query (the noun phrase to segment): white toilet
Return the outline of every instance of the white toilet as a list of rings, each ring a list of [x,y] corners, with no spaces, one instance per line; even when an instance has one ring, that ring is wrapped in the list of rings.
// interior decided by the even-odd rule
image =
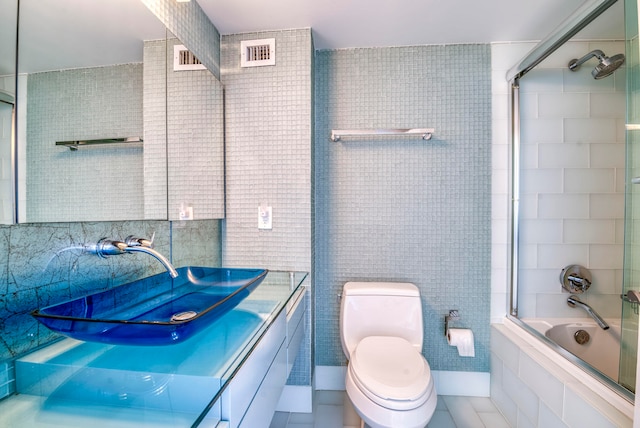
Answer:
[[[355,409],[365,423],[372,428],[424,428],[436,409],[437,397],[429,365],[421,353],[423,341],[422,305],[418,288],[413,284],[405,283],[349,282],[344,285],[341,302],[340,323],[340,332],[343,351],[349,361],[346,378],[346,391]]]

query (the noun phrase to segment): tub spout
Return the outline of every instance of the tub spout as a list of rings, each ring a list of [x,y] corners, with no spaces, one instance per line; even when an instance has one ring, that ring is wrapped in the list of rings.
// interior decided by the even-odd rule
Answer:
[[[176,270],[172,265],[167,258],[154,249],[150,247],[140,245],[138,246],[127,246],[123,251],[128,253],[135,252],[141,252],[150,255],[158,260],[165,268],[168,271],[172,278],[176,278],[178,276],[178,272]]]
[[[609,329],[609,326],[600,315],[587,304],[583,302],[575,295],[571,295],[567,300],[567,304],[571,307],[577,307],[581,308],[587,312],[596,322],[601,328],[605,330]]]

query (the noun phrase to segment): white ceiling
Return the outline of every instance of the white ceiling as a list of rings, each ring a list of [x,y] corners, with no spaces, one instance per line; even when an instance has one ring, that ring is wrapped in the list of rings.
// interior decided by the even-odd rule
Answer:
[[[339,0],[198,0],[199,4],[222,34],[309,27],[313,30],[315,49],[323,49],[465,43],[488,43],[498,41],[524,41],[539,40],[545,37],[586,0]],[[604,38],[625,37],[621,21],[606,31]],[[622,17],[622,0],[616,5]]]
[[[546,36],[586,0],[279,0],[196,0],[222,34],[312,27],[315,49],[323,49],[464,43],[488,43],[498,41],[521,41],[540,40]],[[21,0],[20,64],[22,72],[30,72],[75,67],[142,61],[142,40],[157,39],[164,36],[163,28],[139,0]],[[623,1],[620,0],[581,34],[582,38],[624,39]],[[14,15],[16,0],[0,0],[0,38],[2,42],[0,60],[0,75],[12,68],[11,53],[15,29]]]

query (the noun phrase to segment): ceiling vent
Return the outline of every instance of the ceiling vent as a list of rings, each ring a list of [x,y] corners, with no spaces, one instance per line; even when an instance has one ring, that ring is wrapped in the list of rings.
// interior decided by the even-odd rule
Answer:
[[[204,70],[206,68],[195,55],[188,50],[184,45],[174,45],[174,71]]]
[[[241,67],[250,67],[275,65],[275,39],[261,39],[259,40],[249,40],[241,41]]]

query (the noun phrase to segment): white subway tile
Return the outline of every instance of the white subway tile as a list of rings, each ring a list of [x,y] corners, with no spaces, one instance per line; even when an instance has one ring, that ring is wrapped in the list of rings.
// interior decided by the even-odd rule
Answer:
[[[508,178],[508,170],[492,169],[492,184],[491,182],[492,189],[492,193],[497,194],[504,194],[508,192],[509,179]],[[507,192],[504,192],[506,188]]]
[[[582,393],[579,394],[575,389],[585,389],[581,384],[569,384],[565,391],[565,403],[563,419],[569,426],[582,427],[617,428],[611,421],[603,416],[593,404],[586,400]]]
[[[533,294],[537,292],[546,293],[556,293],[561,290],[561,285],[559,279],[559,271],[556,269],[519,269],[518,282],[519,292],[521,291],[527,294]]]
[[[522,193],[561,193],[563,188],[563,171],[560,169],[539,169],[537,170],[526,170],[521,172],[521,189]],[[611,178],[612,184],[613,186],[613,178]]]
[[[542,93],[538,94],[538,117],[545,118],[549,117],[558,118],[589,118],[589,94],[585,93],[565,93],[557,92]]]
[[[541,366],[526,354],[522,353],[520,357],[519,371],[518,374],[524,383],[545,403],[552,408],[553,412],[557,414],[562,414],[564,390],[564,385],[560,380],[556,379],[554,375]]]
[[[517,376],[504,376],[503,381],[504,390],[518,405],[519,411],[522,411],[526,416],[529,419],[534,423],[534,427],[537,423],[538,407],[539,399],[533,391]]]
[[[626,115],[626,94],[622,92],[613,92],[609,93],[593,93],[589,94],[590,100],[589,104],[590,108],[590,116],[594,118],[624,118]]]
[[[523,143],[536,142],[562,142],[564,137],[563,126],[563,119],[559,118],[539,118],[537,119],[531,119],[521,122],[521,140]]]
[[[566,118],[564,121],[564,142],[611,143],[616,141],[616,120],[609,118]]]
[[[620,193],[624,193],[625,191],[626,176],[626,172],[625,168],[620,167],[615,169],[615,192]]]
[[[550,144],[538,144],[538,166],[541,168],[589,168],[589,145],[574,143],[552,143]]]
[[[615,244],[615,220],[589,220],[571,219],[569,220],[564,220],[563,229],[563,242],[571,244]]]
[[[492,89],[492,93],[495,94],[505,95],[509,94],[510,90],[509,82],[506,80],[506,76],[507,70],[492,70],[491,77]]]
[[[595,244],[589,246],[589,266],[593,269],[623,269],[624,247],[622,244],[612,244],[608,245],[604,244]]]
[[[492,169],[502,169],[507,170],[509,161],[509,146],[506,144],[492,144]]]
[[[597,194],[599,193],[589,194],[589,214],[591,219],[623,219],[624,217],[625,203],[624,194],[619,193]]]
[[[492,248],[492,255],[491,260],[492,268],[505,268],[505,263],[507,259],[507,250],[505,245],[492,245],[491,250]]]
[[[538,93],[534,92],[530,93],[524,93],[520,95],[520,104],[519,102],[521,123],[532,119],[536,119],[539,117],[538,112],[539,112],[538,101]]]
[[[608,269],[590,269],[592,276],[592,288],[589,290],[601,294],[617,294],[619,298],[622,288],[621,276],[617,274],[620,270]],[[615,306],[620,306],[619,304]]]
[[[508,98],[504,96],[499,94],[500,95],[492,95],[492,119],[508,119],[509,103]]]
[[[540,194],[538,197],[538,210],[540,218],[582,218],[584,219],[589,217],[589,206],[590,200],[588,194]]]
[[[525,143],[521,145],[520,152],[520,169],[525,170],[538,169],[538,144],[534,143]]]
[[[508,228],[509,222],[505,219],[503,220],[492,220],[492,244],[508,244]]]
[[[492,145],[503,145],[507,146],[509,143],[509,130],[508,119],[492,119]]]
[[[562,226],[562,220],[552,219],[532,219],[528,220],[520,220],[520,238],[522,242],[541,244],[557,244],[562,243]]]
[[[564,191],[568,193],[609,193],[615,191],[615,170],[611,169],[597,169],[593,168],[587,169],[580,169],[574,168],[564,170]]]
[[[535,92],[557,92],[559,88],[562,88],[563,80],[563,71],[560,69],[553,69],[535,68],[527,73],[526,77],[520,80],[520,93]]]
[[[625,234],[625,221],[622,219],[616,219],[616,235],[615,242],[618,244],[624,244]]]
[[[519,264],[520,268],[536,268],[538,264],[538,246],[533,244],[526,244],[521,241],[518,252],[520,257],[520,262]]]
[[[590,166],[596,168],[624,168],[625,164],[625,144],[617,143],[605,143],[601,144],[597,143],[589,144],[590,156]]]
[[[492,207],[491,205],[492,212],[491,216],[493,220],[505,220],[508,218],[509,206],[509,198],[506,192],[502,193],[493,193],[492,196]]]
[[[538,245],[537,254],[538,261],[537,266],[541,268],[558,269],[558,272],[567,265],[574,264],[581,264],[587,266],[589,259],[589,245],[573,244],[551,244],[547,245]]]
[[[538,219],[537,206],[537,194],[525,194],[520,196],[520,216],[519,216],[521,220],[526,219]]]
[[[498,267],[492,267],[491,274],[491,282],[492,300],[494,297],[503,295],[507,292],[508,286],[508,276],[506,264],[506,256],[504,262]],[[504,305],[506,301],[506,299],[500,302]],[[500,265],[500,262],[495,264]]]

